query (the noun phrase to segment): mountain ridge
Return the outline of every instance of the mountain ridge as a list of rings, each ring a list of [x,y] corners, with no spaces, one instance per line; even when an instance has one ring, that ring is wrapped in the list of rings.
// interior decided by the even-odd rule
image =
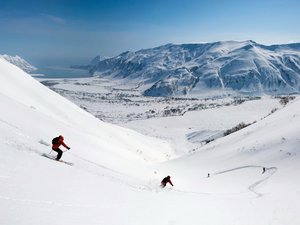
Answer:
[[[30,73],[36,70],[37,70],[37,68],[28,63],[26,60],[21,57],[17,55],[16,56],[12,56],[4,54],[5,55],[0,55],[0,58],[2,58],[7,61],[18,67],[24,71],[28,73]]]
[[[152,48],[139,50],[135,52],[127,51],[120,54],[120,55],[99,61],[96,65],[90,65],[86,67],[92,75],[117,79],[124,79],[128,82],[142,84],[139,89],[147,96],[171,96],[202,93],[210,90],[231,91],[242,93],[258,94],[262,93],[273,94],[282,94],[299,93],[300,89],[300,43],[277,45],[262,45],[248,39],[248,41],[222,41],[210,43],[172,44],[168,44]]]

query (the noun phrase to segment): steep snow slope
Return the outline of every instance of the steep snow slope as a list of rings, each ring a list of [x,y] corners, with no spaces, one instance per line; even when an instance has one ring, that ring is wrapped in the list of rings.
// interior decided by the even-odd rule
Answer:
[[[123,167],[116,158],[131,159],[139,161],[160,161],[166,159],[165,154],[171,154],[171,150],[166,143],[143,136],[133,131],[102,122],[54,92],[53,92],[16,67],[0,59],[0,66],[1,86],[0,93],[3,99],[10,99],[10,103],[17,106],[11,106],[7,103],[1,112],[2,120],[20,129],[23,133],[32,137],[35,142],[42,140],[49,143],[54,136],[60,134],[64,134],[68,143],[74,147],[74,151],[81,150],[77,153],[104,162],[107,160],[103,157],[105,155],[116,162],[111,161],[118,169]],[[21,110],[14,110],[19,105],[24,106],[25,113]],[[101,157],[98,155],[101,151]]]
[[[90,71],[94,75],[108,76],[119,79],[125,79],[126,83],[130,82],[138,84],[141,91],[148,96],[167,96],[187,94],[198,94],[216,89],[220,91],[227,91],[231,90],[242,93],[271,93],[271,94],[300,92],[300,44],[266,46],[250,41],[237,42],[235,41],[226,41],[203,44],[170,44],[150,49],[143,49],[136,52],[124,52],[118,56],[103,60],[96,65],[89,65]]]
[[[278,178],[278,185],[289,187],[299,186],[300,182],[293,180],[293,176],[299,173],[299,165],[296,163],[299,158],[299,150],[298,146],[300,142],[299,132],[300,118],[300,98],[286,107],[263,119],[254,124],[228,136],[217,140],[203,147],[195,153],[169,163],[173,166],[178,166],[185,177],[195,181],[194,176],[205,176],[206,172],[215,175],[220,175],[222,171],[227,172],[250,167],[261,167],[272,168],[272,173],[275,171],[281,175],[275,175]],[[286,184],[279,182],[281,180],[285,180]]]
[[[0,223],[6,225],[38,225],[111,224],[140,225],[167,224],[190,225],[194,224],[219,225],[235,224],[240,225],[280,225],[284,224],[295,225],[300,224],[298,202],[300,185],[297,179],[299,175],[299,156],[298,152],[300,124],[299,99],[285,108],[273,114],[269,117],[241,131],[228,136],[208,145],[196,153],[189,156],[164,163],[152,163],[165,159],[164,154],[170,151],[169,146],[155,139],[146,137],[129,130],[103,123],[44,87],[17,68],[0,59],[0,77],[1,81],[0,100],[2,106],[0,114]],[[56,134],[65,134],[66,143],[73,148],[64,154],[63,159],[76,163],[72,166],[47,159],[39,154],[50,151],[47,145]],[[170,174],[175,185],[173,189],[159,189],[158,184],[162,177]],[[262,175],[262,167],[266,167],[267,171]],[[206,178],[207,173],[211,173],[211,178]]]
[[[226,218],[224,221],[215,219],[215,223],[208,222],[208,224],[296,224],[300,223],[300,219],[296,216],[300,211],[297,201],[300,197],[300,182],[297,178],[300,174],[299,158],[300,128],[300,99],[298,98],[295,102],[264,119],[240,131],[211,143],[201,149],[197,152],[188,156],[164,164],[161,168],[176,168],[172,173],[174,177],[179,178],[176,188],[180,193],[191,193],[210,196],[211,204],[215,204],[215,215],[223,217],[226,212],[231,216],[231,219]],[[226,203],[216,203],[214,199],[218,195],[220,200],[225,196],[228,198]],[[249,194],[252,195],[247,203],[241,200]],[[200,208],[204,207],[203,202],[199,202]],[[228,207],[224,212],[224,204]],[[263,168],[267,168],[264,174]],[[209,172],[210,178],[207,178]],[[227,210],[234,210],[230,212]]]

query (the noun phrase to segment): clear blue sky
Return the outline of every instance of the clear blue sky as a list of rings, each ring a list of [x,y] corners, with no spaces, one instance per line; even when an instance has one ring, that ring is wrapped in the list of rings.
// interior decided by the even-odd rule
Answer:
[[[113,56],[127,50],[134,51],[143,48],[154,47],[168,43],[212,42],[222,40],[253,40],[259,43],[266,44],[300,42],[300,0],[294,0],[179,0],[98,0],[90,1],[76,0],[72,1],[62,0],[0,0],[0,54],[20,55],[36,66],[54,65],[61,61],[66,65],[77,63],[85,63],[98,54],[105,56]]]

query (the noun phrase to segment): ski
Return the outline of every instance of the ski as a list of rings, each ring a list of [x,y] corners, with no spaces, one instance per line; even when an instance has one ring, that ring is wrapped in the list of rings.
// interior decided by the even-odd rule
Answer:
[[[56,158],[46,154],[43,154],[41,155],[49,159],[59,162],[72,166],[74,165],[74,163],[65,161],[63,160],[56,160]]]

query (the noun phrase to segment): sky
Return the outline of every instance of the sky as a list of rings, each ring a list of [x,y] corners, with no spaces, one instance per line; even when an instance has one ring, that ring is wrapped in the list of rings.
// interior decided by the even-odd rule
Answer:
[[[61,65],[83,64],[88,63],[95,55],[108,56],[114,56],[128,50],[135,51],[144,48],[151,48],[170,43],[192,43],[234,40],[253,40],[262,44],[276,44],[300,42],[300,31],[299,27],[300,21],[300,1],[296,0],[196,0],[87,0],[37,0],[0,0],[0,54],[19,55],[35,66],[42,67]]]

